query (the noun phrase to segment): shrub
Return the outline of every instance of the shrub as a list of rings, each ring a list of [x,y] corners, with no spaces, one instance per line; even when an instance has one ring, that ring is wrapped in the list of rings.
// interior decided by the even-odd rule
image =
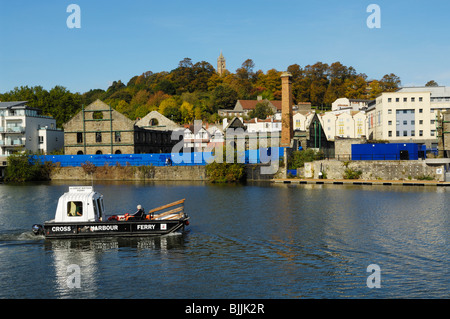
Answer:
[[[311,149],[307,149],[307,150],[298,151],[294,151],[291,155],[288,160],[288,169],[295,169],[303,167],[305,163],[323,159],[324,155],[323,152],[319,151],[317,152]]]
[[[241,182],[245,181],[246,176],[245,171],[245,165],[241,164],[219,163],[214,162],[206,166],[206,171],[209,181],[216,183],[234,183]]]
[[[361,177],[362,173],[362,171],[360,170],[356,171],[350,168],[346,168],[344,172],[343,177],[345,179],[359,179]]]
[[[36,181],[49,180],[51,171],[53,167],[53,164],[49,162],[42,163],[40,160],[27,154],[14,154],[9,156],[7,160],[8,164],[5,173],[5,181],[10,182],[19,182]]]

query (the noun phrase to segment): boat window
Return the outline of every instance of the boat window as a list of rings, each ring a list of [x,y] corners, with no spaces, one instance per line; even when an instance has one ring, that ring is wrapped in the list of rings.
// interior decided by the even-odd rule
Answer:
[[[67,204],[67,212],[68,216],[72,217],[76,217],[84,215],[83,214],[83,206],[82,202],[78,201],[69,201]]]
[[[94,215],[96,218],[97,220],[98,218],[98,213],[96,200],[93,200],[93,203]]]
[[[97,203],[99,214],[98,216],[101,221],[103,213],[103,209],[102,207],[100,198],[98,198],[97,201]]]

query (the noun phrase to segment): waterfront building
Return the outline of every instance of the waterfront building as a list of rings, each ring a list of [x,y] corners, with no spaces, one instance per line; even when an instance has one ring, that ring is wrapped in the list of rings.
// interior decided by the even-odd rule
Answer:
[[[62,130],[56,128],[56,120],[49,116],[42,115],[40,109],[33,108],[28,106],[26,101],[18,101],[14,102],[0,102],[0,156],[6,156],[16,152],[25,151],[29,151],[35,153],[46,154],[53,151],[62,149],[64,145],[64,135]]]
[[[346,138],[360,138],[363,136],[367,136],[368,132],[367,119],[367,114],[362,111],[353,111],[349,110],[345,110],[333,111],[320,114],[319,117],[323,128],[328,140],[333,141],[335,137]]]
[[[397,143],[406,142],[412,142],[425,145],[429,148],[437,148],[438,143],[437,130],[437,122],[440,113],[446,110],[450,110],[450,87],[405,87],[395,92],[383,93],[370,103],[367,111],[368,123],[368,138],[378,140],[386,140]]]
[[[171,139],[172,131],[155,129],[148,127],[139,127],[136,122],[131,120],[102,101],[97,100],[86,107],[85,107],[70,120],[64,124],[64,146],[66,155],[103,154],[128,154],[151,153],[169,153],[177,142]]]

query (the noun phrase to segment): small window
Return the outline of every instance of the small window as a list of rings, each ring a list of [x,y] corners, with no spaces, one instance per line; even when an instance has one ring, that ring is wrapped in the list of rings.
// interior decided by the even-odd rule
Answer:
[[[388,131],[388,136],[391,137],[392,137],[392,131]]]
[[[76,217],[83,216],[83,206],[82,202],[78,201],[69,201],[67,204],[67,213],[69,217]]]
[[[115,142],[121,142],[121,132],[115,132]]]
[[[415,131],[413,130],[411,130],[411,136],[415,136]]]
[[[77,134],[77,142],[78,144],[83,143],[83,133],[79,132]]]
[[[423,102],[423,97],[419,97],[419,102]]]
[[[411,102],[415,102],[415,97],[412,97],[411,100]]]
[[[96,132],[96,141],[97,143],[101,143],[102,141],[102,136],[101,132]]]
[[[407,98],[405,98],[407,97],[403,98],[403,102],[407,102]]]
[[[408,135],[407,131],[403,131],[403,135],[404,137],[407,136],[408,136]]]
[[[423,136],[423,130],[420,130],[419,132],[419,136]]]
[[[392,98],[388,98],[388,103],[392,102]]]
[[[419,109],[419,113],[423,113],[423,109]]]

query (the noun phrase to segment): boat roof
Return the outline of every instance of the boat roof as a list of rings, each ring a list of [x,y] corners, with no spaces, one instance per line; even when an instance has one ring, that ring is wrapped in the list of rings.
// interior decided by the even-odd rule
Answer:
[[[63,194],[61,197],[63,199],[75,201],[83,201],[93,197],[97,193],[100,197],[101,195],[100,194],[94,191],[92,186],[71,186],[70,188],[69,186],[69,191]]]

